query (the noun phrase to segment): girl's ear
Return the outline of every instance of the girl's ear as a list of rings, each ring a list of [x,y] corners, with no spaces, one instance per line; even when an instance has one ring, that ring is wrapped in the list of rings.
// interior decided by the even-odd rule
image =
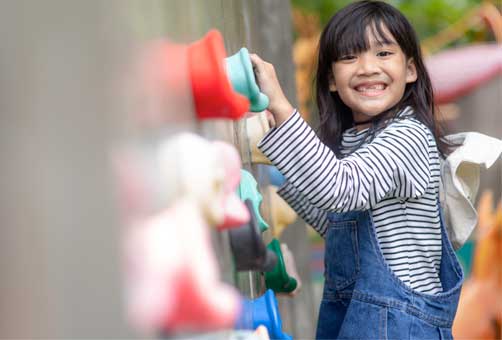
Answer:
[[[330,92],[335,92],[337,91],[335,83],[334,76],[332,72],[330,72],[329,75],[329,88]]]
[[[417,75],[416,66],[413,58],[410,58],[407,63],[406,74],[406,83],[412,83],[416,81],[417,79]]]

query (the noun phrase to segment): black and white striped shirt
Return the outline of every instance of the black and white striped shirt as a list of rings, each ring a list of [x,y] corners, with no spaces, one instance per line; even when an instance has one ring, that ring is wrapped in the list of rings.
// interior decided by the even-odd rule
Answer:
[[[343,134],[341,152],[344,157],[339,160],[332,151],[318,139],[315,133],[301,117],[297,111],[278,127],[270,129],[258,146],[286,178],[287,182],[277,191],[302,218],[322,235],[327,231],[327,211],[342,212],[371,209],[376,232],[382,253],[391,268],[400,279],[414,290],[430,294],[434,294],[442,291],[439,275],[442,244],[438,203],[440,172],[439,154],[434,137],[428,128],[416,119],[410,107],[397,114],[398,119],[393,120],[370,141],[365,141],[356,151],[352,151],[365,137],[367,130],[358,131],[354,128],[346,130]]]

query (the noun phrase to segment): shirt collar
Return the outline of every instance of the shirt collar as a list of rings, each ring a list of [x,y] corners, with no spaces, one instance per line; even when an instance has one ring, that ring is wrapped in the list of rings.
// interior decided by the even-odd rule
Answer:
[[[406,118],[410,118],[415,115],[414,114],[414,110],[411,106],[407,106],[402,110],[397,113],[393,118],[389,118],[388,120],[393,120],[397,118],[402,119]],[[370,127],[357,131],[357,127],[353,127],[348,129],[343,132],[343,137],[348,136],[350,136],[355,137],[365,133],[369,128]]]

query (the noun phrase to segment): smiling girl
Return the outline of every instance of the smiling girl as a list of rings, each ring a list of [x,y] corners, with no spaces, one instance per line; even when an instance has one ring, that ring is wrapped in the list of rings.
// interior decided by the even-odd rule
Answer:
[[[447,235],[439,203],[440,159],[450,152],[436,123],[431,82],[424,65],[415,32],[405,17],[393,7],[383,2],[361,1],[352,4],[337,12],[324,29],[320,39],[316,85],[316,93],[320,124],[318,137],[284,96],[272,65],[253,54],[252,59],[261,90],[270,97],[269,109],[276,123],[259,144],[259,148],[288,179],[278,192],[299,215],[325,238],[325,283],[318,321],[317,339],[352,338],[364,339],[385,338],[427,339],[451,338],[451,328],[458,303],[463,274]]]

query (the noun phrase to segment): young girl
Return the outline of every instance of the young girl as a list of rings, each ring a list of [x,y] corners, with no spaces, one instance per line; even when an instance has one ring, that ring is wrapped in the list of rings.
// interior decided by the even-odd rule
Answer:
[[[440,165],[438,157],[448,154],[448,149],[435,122],[431,82],[424,65],[416,35],[409,22],[398,10],[383,2],[363,1],[351,4],[335,14],[321,34],[316,85],[320,124],[319,138],[286,99],[279,85],[273,66],[256,55],[251,55],[261,90],[270,97],[269,111],[273,114],[276,124],[259,143],[259,147],[288,180],[278,193],[311,225],[326,239],[325,284],[319,315],[317,338],[400,339],[417,339],[452,338],[451,329],[458,302],[463,274],[445,230],[439,200]]]

